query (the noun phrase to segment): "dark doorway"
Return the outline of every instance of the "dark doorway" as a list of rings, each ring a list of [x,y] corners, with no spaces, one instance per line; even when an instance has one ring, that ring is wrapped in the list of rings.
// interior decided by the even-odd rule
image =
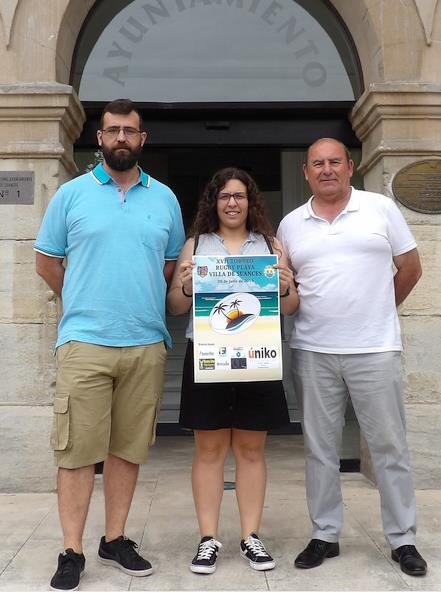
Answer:
[[[206,183],[216,170],[229,166],[234,166],[244,169],[254,177],[263,193],[280,192],[280,181],[281,177],[280,164],[280,150],[272,147],[265,150],[255,147],[242,148],[227,146],[204,148],[164,148],[146,147],[140,165],[153,176],[170,186],[180,201],[186,230],[190,225],[197,208],[197,202]],[[273,224],[275,225],[280,221],[275,217],[280,212],[280,203],[275,210]],[[273,211],[269,204],[269,212]]]

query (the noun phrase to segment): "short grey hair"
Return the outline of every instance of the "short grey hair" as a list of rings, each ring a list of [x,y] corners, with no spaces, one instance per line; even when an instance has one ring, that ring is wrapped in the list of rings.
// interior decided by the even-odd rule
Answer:
[[[307,165],[309,155],[311,148],[320,143],[324,141],[331,141],[335,142],[341,146],[344,150],[348,163],[351,159],[351,155],[349,150],[345,144],[336,138],[325,137],[316,140],[309,146],[305,154],[304,159],[304,164]]]

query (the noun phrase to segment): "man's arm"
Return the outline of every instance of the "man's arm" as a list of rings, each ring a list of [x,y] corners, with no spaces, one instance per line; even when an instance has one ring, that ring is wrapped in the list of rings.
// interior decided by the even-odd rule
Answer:
[[[36,272],[40,275],[59,298],[61,298],[61,294],[64,280],[64,276],[65,270],[63,264],[63,258],[53,257],[45,255],[39,252],[36,252]]]
[[[167,260],[169,261],[165,261],[163,272],[167,285],[167,287],[169,287],[171,282],[176,264],[176,260]]]
[[[395,301],[397,306],[401,304],[408,296],[422,275],[422,270],[417,249],[415,248],[403,254],[394,257],[393,260],[396,267],[397,271],[394,277],[395,297]]]

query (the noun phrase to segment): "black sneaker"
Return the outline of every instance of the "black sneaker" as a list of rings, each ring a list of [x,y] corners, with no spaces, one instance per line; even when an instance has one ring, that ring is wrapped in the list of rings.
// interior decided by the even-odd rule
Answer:
[[[199,544],[197,554],[193,559],[189,569],[193,572],[203,574],[212,574],[216,569],[216,562],[219,551],[222,547],[222,544],[211,536],[204,536]]]
[[[76,553],[70,547],[58,556],[58,568],[50,582],[50,589],[56,591],[77,591],[79,587],[79,582],[85,567],[85,555]]]
[[[98,559],[102,564],[114,566],[118,568],[125,573],[134,576],[146,576],[152,574],[153,569],[150,563],[139,555],[136,549],[138,546],[135,542],[122,535],[110,542],[106,542],[104,536],[101,538],[98,553]]]
[[[261,571],[270,570],[275,567],[275,561],[267,552],[263,543],[255,533],[251,533],[244,541],[242,538],[240,545],[240,553],[242,557],[248,560],[251,567],[256,570]]]

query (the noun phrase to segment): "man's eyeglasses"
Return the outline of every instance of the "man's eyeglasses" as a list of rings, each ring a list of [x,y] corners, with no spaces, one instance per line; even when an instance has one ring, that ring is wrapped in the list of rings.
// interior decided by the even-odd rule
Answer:
[[[122,127],[112,126],[102,130],[103,134],[104,134],[110,138],[116,138],[119,134],[121,130],[127,138],[133,138],[142,132],[136,128],[130,127]]]
[[[228,202],[231,198],[231,197],[237,202],[239,202],[245,199],[247,199],[247,195],[245,193],[241,192],[230,193],[228,192],[223,192],[219,194],[218,195],[218,200],[224,202]]]

